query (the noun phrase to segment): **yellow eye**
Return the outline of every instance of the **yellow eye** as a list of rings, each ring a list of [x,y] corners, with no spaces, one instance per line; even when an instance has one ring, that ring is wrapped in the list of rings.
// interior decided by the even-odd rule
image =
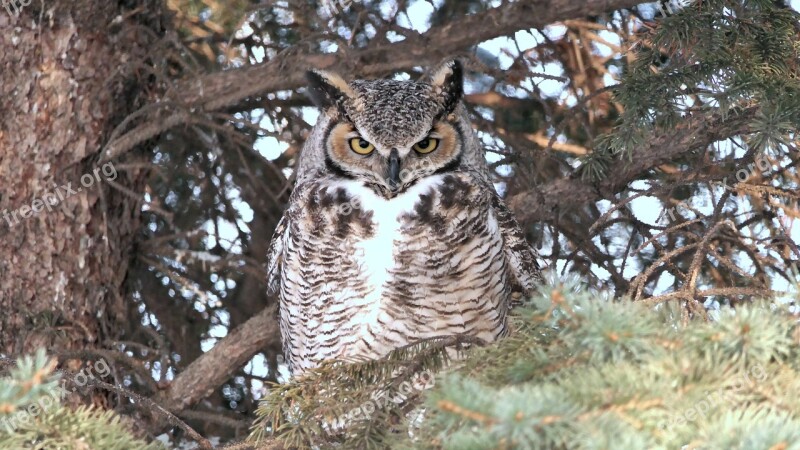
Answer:
[[[432,152],[437,148],[439,143],[439,139],[433,138],[426,138],[413,146],[414,150],[422,154],[426,154]]]
[[[357,137],[349,140],[350,148],[355,152],[361,155],[368,155],[374,150],[375,146],[362,138]]]

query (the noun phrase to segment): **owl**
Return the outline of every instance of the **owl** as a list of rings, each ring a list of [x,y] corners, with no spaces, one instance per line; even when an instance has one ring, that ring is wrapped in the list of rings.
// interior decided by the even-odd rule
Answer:
[[[309,95],[321,113],[305,144],[296,167],[296,184],[286,210],[275,231],[268,258],[268,289],[279,296],[280,324],[284,353],[293,374],[298,376],[327,360],[357,360],[381,358],[392,350],[427,338],[466,334],[490,343],[507,333],[507,320],[512,294],[528,294],[541,278],[533,249],[527,243],[517,223],[494,189],[480,140],[473,131],[462,102],[464,73],[459,61],[449,61],[422,81],[374,80],[347,81],[335,73],[313,70],[307,73]]]

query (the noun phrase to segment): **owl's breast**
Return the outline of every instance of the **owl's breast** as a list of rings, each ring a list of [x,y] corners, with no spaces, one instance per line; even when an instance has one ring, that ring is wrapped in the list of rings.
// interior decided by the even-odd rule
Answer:
[[[386,304],[382,300],[389,285],[396,281],[396,270],[399,263],[398,257],[404,249],[417,248],[423,250],[435,239],[435,235],[447,232],[445,222],[433,220],[429,210],[433,205],[433,201],[443,184],[445,175],[434,175],[423,180],[396,197],[389,199],[376,195],[374,191],[356,182],[350,182],[344,184],[350,203],[354,205],[353,213],[367,219],[369,229],[362,233],[355,235],[352,241],[352,257],[359,270],[359,275],[372,293],[367,301],[370,306],[370,316],[366,320],[374,320],[374,315]],[[428,230],[427,236],[408,232],[413,228],[421,225]]]
[[[490,206],[490,193],[476,185],[467,174],[445,174],[427,178],[396,198],[387,200],[354,186],[347,190],[358,201],[361,212],[369,215],[372,233],[354,241],[352,257],[369,294],[365,297],[361,319],[365,325],[381,333],[397,333],[405,338],[460,333],[485,332],[483,338],[493,339],[505,317],[504,310],[508,295],[507,269],[503,254],[503,242]]]
[[[508,271],[503,255],[503,243],[491,206],[491,192],[472,182],[468,174],[444,174],[427,177],[394,198],[385,199],[358,182],[340,180],[316,189],[315,200],[309,203],[295,231],[286,257],[282,298],[285,306],[281,316],[287,327],[300,331],[301,335],[293,335],[292,352],[314,360],[343,357],[379,357],[400,346],[425,338],[453,334],[469,334],[491,341],[505,332],[506,306],[509,294]]]

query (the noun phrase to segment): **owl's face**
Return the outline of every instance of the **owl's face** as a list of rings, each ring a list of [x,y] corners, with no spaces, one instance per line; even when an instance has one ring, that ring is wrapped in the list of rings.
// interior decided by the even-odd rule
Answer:
[[[385,197],[393,197],[426,176],[456,169],[459,165],[464,147],[464,135],[463,126],[454,111],[460,102],[463,90],[463,78],[460,64],[453,60],[435,72],[428,82],[384,80],[359,80],[348,83],[338,76],[327,72],[313,71],[308,73],[310,97],[330,118],[321,140],[326,169],[343,177],[360,181]]]

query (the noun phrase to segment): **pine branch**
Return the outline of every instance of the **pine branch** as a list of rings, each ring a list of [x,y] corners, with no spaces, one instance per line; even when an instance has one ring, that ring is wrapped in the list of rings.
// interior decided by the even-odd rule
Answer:
[[[271,386],[266,398],[260,404],[249,440],[257,444],[274,437],[287,448],[310,448],[336,443],[344,448],[379,448],[390,434],[400,432],[409,425],[405,423],[409,415],[413,417],[424,391],[432,385],[434,376],[448,364],[453,353],[462,354],[467,345],[484,344],[481,340],[468,336],[448,336],[429,339],[397,349],[382,359],[356,362],[327,362],[318,368],[284,384]]]
[[[660,130],[647,137],[647,144],[639,148],[635,159],[627,163],[617,162],[613,176],[598,182],[584,181],[576,176],[555,180],[509,198],[507,202],[520,221],[527,223],[553,221],[559,217],[561,211],[574,209],[604,199],[613,199],[633,181],[641,177],[643,173],[650,171],[685,154],[704,150],[708,146],[715,142],[752,132],[750,123],[759,109],[752,107],[738,112],[724,112],[710,118],[701,117],[689,118],[677,129]]]
[[[0,448],[26,450],[58,448],[68,450],[83,450],[89,448],[99,448],[111,450],[156,450],[164,448],[156,443],[149,444],[134,437],[123,425],[119,417],[112,411],[105,411],[82,406],[72,410],[60,403],[67,392],[59,383],[62,373],[54,372],[56,362],[48,358],[42,349],[32,357],[22,357],[14,364],[3,359],[3,365],[8,368],[8,377],[0,378]]]
[[[766,303],[719,311],[716,322],[692,322],[687,328],[681,325],[680,316],[668,307],[652,309],[629,301],[613,301],[572,279],[565,282],[552,281],[541,288],[530,302],[514,313],[514,330],[509,338],[472,352],[461,367],[443,376],[426,395],[426,419],[414,433],[391,435],[390,448],[423,449],[569,448],[574,449],[621,448],[719,448],[750,449],[789,448],[798,439],[800,400],[797,396],[800,347],[796,317],[780,306]]]

